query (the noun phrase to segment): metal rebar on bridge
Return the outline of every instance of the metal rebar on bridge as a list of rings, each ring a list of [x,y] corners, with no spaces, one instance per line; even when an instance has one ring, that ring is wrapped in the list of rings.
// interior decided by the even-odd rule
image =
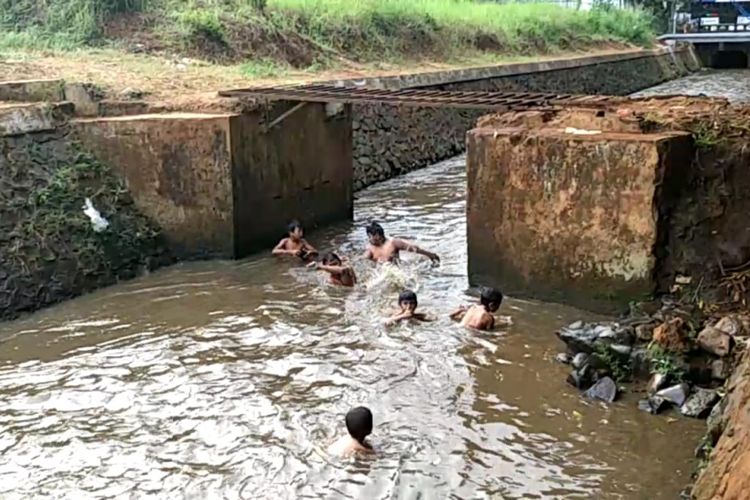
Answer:
[[[247,98],[309,102],[360,104],[383,104],[401,106],[482,109],[493,110],[518,110],[536,108],[555,108],[571,106],[582,107],[603,107],[623,98],[604,95],[581,95],[521,92],[456,91],[414,89],[394,90],[342,87],[327,85],[263,87],[220,91],[219,95],[223,97]]]

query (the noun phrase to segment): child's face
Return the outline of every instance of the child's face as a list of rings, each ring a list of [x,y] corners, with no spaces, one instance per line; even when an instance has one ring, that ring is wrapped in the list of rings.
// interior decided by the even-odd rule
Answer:
[[[289,236],[292,240],[297,241],[298,241],[303,238],[304,233],[302,229],[300,228],[295,228],[293,231],[289,232]]]
[[[385,240],[384,236],[383,236],[379,234],[369,234],[368,237],[370,243],[375,246],[380,246],[384,244]]]
[[[417,305],[416,303],[408,301],[404,301],[399,304],[403,312],[415,312]]]

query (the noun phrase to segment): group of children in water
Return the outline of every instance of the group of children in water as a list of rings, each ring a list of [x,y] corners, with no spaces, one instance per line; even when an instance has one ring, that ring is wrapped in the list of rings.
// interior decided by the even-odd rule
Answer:
[[[357,277],[348,260],[331,251],[319,259],[319,252],[305,239],[302,224],[293,220],[288,227],[288,237],[282,239],[272,251],[272,255],[297,257],[308,263],[308,267],[328,273],[330,283],[337,286],[352,287],[357,283]],[[411,252],[427,257],[434,263],[439,263],[440,259],[438,255],[400,239],[387,237],[381,225],[376,222],[372,222],[365,228],[369,242],[364,257],[369,260],[380,263],[399,263],[400,251]],[[329,448],[329,453],[340,456],[347,456],[357,453],[374,451],[366,439],[373,429],[373,418],[369,408],[357,407],[347,413],[345,419],[348,435],[342,438]],[[496,320],[493,314],[499,309],[503,299],[502,293],[495,289],[484,289],[481,294],[479,304],[461,306],[450,314],[450,318],[465,327],[481,330],[490,330],[494,328]],[[416,292],[405,290],[398,297],[399,312],[386,319],[385,325],[393,325],[403,321],[433,321],[426,314],[416,311],[418,304]]]

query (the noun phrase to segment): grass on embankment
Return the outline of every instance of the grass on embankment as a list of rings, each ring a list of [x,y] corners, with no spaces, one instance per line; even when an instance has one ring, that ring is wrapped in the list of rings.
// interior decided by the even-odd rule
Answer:
[[[147,51],[170,51],[222,62],[238,62],[253,59],[301,67],[331,62],[342,58],[363,62],[424,59],[441,60],[454,59],[466,54],[485,53],[515,56],[585,49],[608,43],[647,45],[652,42],[651,18],[638,10],[609,10],[579,11],[549,4],[502,4],[469,0],[0,0],[0,48],[41,48],[67,50],[113,42],[142,46]]]

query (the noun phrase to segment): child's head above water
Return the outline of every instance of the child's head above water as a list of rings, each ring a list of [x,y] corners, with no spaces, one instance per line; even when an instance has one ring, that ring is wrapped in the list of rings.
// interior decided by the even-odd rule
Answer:
[[[345,419],[347,430],[351,437],[363,445],[367,436],[371,434],[373,427],[373,417],[371,411],[365,407],[357,407],[352,409],[346,414]]]
[[[492,288],[486,288],[481,292],[480,303],[490,312],[494,312],[498,310],[503,300],[503,294],[499,290]]]
[[[384,231],[382,227],[378,222],[372,222],[366,227],[366,231],[369,241],[372,245],[379,246],[385,243],[385,236]]]
[[[405,290],[399,294],[398,303],[402,310],[409,310],[413,311],[416,310],[418,304],[417,297],[416,293],[410,290]]]
[[[322,261],[323,265],[334,266],[341,266],[342,262],[341,258],[334,252],[329,252],[323,256]]]
[[[297,241],[301,239],[304,235],[304,230],[300,222],[296,220],[292,220],[288,225],[288,234],[291,239]]]

